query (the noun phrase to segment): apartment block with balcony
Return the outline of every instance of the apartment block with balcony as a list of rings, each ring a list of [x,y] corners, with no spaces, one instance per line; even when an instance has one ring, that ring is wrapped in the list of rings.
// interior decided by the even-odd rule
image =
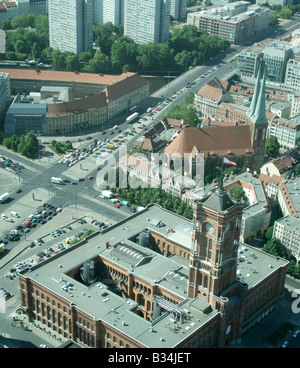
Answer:
[[[249,41],[254,36],[268,27],[269,8],[258,7],[247,2],[242,1],[232,3],[223,8],[217,8],[209,10],[189,13],[187,17],[187,24],[195,25],[200,30],[208,31],[208,33],[217,35],[228,40],[233,44],[242,44]]]

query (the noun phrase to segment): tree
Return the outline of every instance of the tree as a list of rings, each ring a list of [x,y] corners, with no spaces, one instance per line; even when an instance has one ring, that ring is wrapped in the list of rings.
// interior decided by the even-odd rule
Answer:
[[[111,70],[111,63],[109,57],[100,51],[96,51],[93,58],[91,59],[85,69],[87,71],[95,73],[109,73]]]
[[[300,174],[300,165],[299,165],[297,166],[296,167],[294,173],[295,176],[299,176]]]
[[[278,18],[277,14],[271,13],[269,16],[269,24],[270,26],[274,26],[278,24]]]
[[[277,158],[279,155],[280,145],[276,136],[271,136],[266,140],[265,147],[266,155],[269,157],[273,158]]]
[[[263,248],[263,252],[264,251],[277,257],[285,257],[286,255],[283,247],[280,240],[277,238],[272,238],[267,242]]]
[[[273,225],[271,226],[265,231],[264,235],[267,242],[271,240],[273,236],[273,230],[274,226]]]
[[[234,199],[247,201],[248,200],[243,189],[243,186],[239,184],[234,184],[228,189],[228,193],[230,197],[234,198]]]

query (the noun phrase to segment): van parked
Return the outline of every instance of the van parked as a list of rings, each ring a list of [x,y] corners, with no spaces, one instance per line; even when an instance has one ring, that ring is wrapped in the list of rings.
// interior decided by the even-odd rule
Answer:
[[[18,213],[14,211],[11,211],[10,214],[14,217],[19,218],[20,217]]]

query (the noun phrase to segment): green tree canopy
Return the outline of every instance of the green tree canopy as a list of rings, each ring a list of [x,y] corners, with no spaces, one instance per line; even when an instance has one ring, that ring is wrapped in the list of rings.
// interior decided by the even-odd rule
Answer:
[[[243,189],[243,186],[239,184],[235,184],[229,187],[231,188],[228,189],[228,193],[230,197],[234,198],[234,199],[247,201],[248,199]]]
[[[277,238],[272,238],[267,242],[263,248],[263,252],[264,251],[275,256],[282,257],[286,257],[285,250],[284,252],[284,247],[282,246],[281,241]]]
[[[280,145],[276,136],[270,136],[266,141],[265,146],[266,154],[268,157],[277,158],[279,155]]]

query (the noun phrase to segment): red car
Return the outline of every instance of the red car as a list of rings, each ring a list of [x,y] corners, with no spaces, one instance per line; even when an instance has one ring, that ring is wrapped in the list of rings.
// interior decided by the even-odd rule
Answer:
[[[88,179],[93,179],[94,177],[93,176],[89,176]]]
[[[113,206],[117,208],[119,208],[121,206],[117,203],[116,202]]]

